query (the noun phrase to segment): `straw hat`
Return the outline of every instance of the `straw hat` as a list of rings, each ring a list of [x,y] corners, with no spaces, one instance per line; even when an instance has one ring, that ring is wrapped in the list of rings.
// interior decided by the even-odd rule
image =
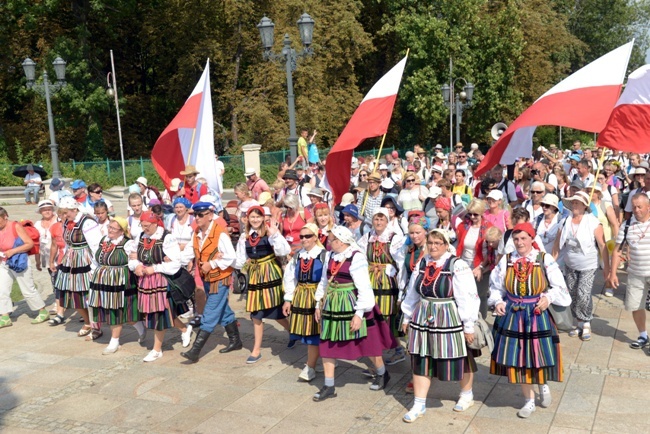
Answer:
[[[194,165],[186,165],[185,170],[180,172],[180,175],[184,176],[194,174],[198,174],[199,172]]]

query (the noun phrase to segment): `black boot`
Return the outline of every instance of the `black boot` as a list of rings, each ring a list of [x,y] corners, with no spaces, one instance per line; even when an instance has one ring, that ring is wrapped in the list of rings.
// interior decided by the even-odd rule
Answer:
[[[199,360],[199,356],[202,349],[206,343],[211,333],[207,331],[203,330],[199,330],[196,338],[192,347],[189,351],[180,353],[181,356],[195,363]]]
[[[238,321],[234,321],[226,326],[225,325],[225,329],[229,339],[229,343],[228,346],[218,351],[221,353],[226,353],[230,352],[234,350],[239,350],[243,348],[242,342],[240,338],[237,322]]]

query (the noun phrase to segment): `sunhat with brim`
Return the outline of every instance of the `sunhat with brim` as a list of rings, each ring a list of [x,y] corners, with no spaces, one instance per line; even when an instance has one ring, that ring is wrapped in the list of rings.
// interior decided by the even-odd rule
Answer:
[[[148,186],[148,182],[146,178],[144,177],[139,177],[136,179],[136,183],[139,183],[145,186],[146,187]]]
[[[50,208],[54,209],[54,204],[52,201],[45,199],[47,200],[43,200],[39,201],[37,211],[35,212],[40,213],[43,209]]]
[[[547,193],[541,200],[541,204],[545,204],[548,205],[553,206],[557,209],[559,209],[559,199],[557,195],[551,193]]]
[[[575,194],[575,195],[570,197],[564,200],[570,203],[574,201],[578,201],[585,205],[587,208],[589,205],[589,196],[586,192],[580,191]]]
[[[645,175],[646,173],[646,169],[642,167],[637,167],[631,171],[630,174],[631,175]]]
[[[194,174],[198,174],[199,172],[194,165],[186,165],[185,170],[180,172],[180,175],[184,176]]]
[[[359,219],[358,210],[358,209],[355,205],[351,204],[345,206],[341,212],[341,213],[349,215],[353,217],[354,218]]]
[[[402,214],[404,210],[397,202],[396,198],[395,197],[391,195],[386,195],[382,200],[380,206],[385,209],[385,205],[389,202],[394,206],[396,214],[398,216]]]
[[[591,183],[587,186],[585,187],[588,192],[591,192],[592,188],[593,189],[602,193],[602,188],[600,184],[596,182],[597,183]]]
[[[321,189],[317,187],[313,187],[307,194],[307,196],[314,196],[318,197],[322,199],[323,198],[323,194]]]
[[[256,172],[254,168],[247,168],[244,174],[246,178],[253,175],[257,173]]]
[[[446,160],[447,158],[442,152],[438,152],[435,154],[435,158],[438,159],[442,160]]]

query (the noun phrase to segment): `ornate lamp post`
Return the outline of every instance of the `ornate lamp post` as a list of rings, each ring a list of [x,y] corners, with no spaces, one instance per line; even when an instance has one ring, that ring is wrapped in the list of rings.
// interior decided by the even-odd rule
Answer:
[[[50,99],[50,87],[53,94],[59,91],[62,87],[66,85],[65,78],[65,70],[66,62],[58,56],[53,63],[57,81],[56,83],[49,83],[47,71],[43,69],[43,83],[35,83],[36,67],[36,63],[29,58],[25,59],[22,64],[27,81],[27,87],[34,90],[40,95],[45,97],[46,101],[49,129],[52,166],[52,177],[60,177],[61,175],[59,168],[58,153],[58,146],[55,139],[54,124]]]
[[[450,146],[449,153],[454,146],[453,129],[453,115],[456,114],[456,142],[460,141],[460,124],[462,121],[462,114],[464,109],[469,107],[472,105],[472,101],[474,89],[474,85],[462,77],[460,77],[453,79],[450,74],[450,80],[451,86],[446,83],[441,87],[442,96],[446,107],[450,108],[450,118],[449,122],[450,134]],[[459,79],[460,80],[465,83],[462,91],[458,92],[455,91],[455,86]]]
[[[296,69],[298,58],[313,55],[313,50],[311,47],[313,34],[314,20],[306,13],[304,13],[297,22],[303,47],[302,52],[298,53],[291,47],[291,42],[288,34],[285,34],[283,40],[283,48],[280,54],[276,54],[272,50],[274,43],[274,23],[265,15],[257,26],[259,30],[263,49],[263,58],[270,61],[281,60],[285,61],[286,74],[288,98],[288,106],[290,134],[288,140],[290,145],[291,159],[294,160],[297,158],[297,144],[298,138],[296,132],[295,109],[295,101],[293,89],[292,72]]]

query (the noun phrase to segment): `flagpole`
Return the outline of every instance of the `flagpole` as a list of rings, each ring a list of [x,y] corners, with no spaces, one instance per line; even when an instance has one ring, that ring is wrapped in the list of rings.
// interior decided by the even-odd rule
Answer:
[[[373,174],[377,173],[377,169],[379,165],[379,159],[384,143],[386,135],[386,132],[382,137],[382,139],[377,157],[373,170],[372,174]],[[361,217],[362,216],[365,209],[368,197],[368,190],[366,189],[363,202],[360,213]]]
[[[589,202],[591,203],[593,195],[596,185],[598,177],[600,170],[603,165],[605,157],[605,149],[603,149],[599,163],[597,169],[592,187],[590,193],[589,198]]]
[[[193,131],[188,156],[186,165],[189,165],[191,160],[192,153],[195,139],[196,128],[194,128]]]

